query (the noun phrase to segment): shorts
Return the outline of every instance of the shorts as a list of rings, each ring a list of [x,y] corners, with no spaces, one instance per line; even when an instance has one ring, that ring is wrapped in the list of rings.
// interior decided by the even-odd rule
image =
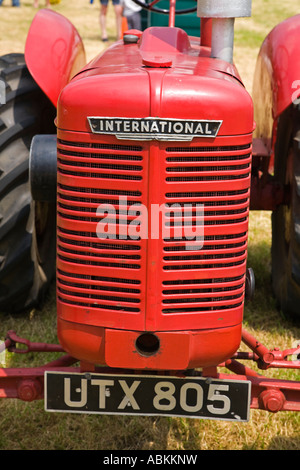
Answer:
[[[108,5],[108,1],[110,0],[100,0],[101,5],[105,5],[104,6]],[[118,5],[120,4],[120,0],[112,0],[113,5]]]
[[[141,23],[141,17],[140,12],[135,12],[131,15],[126,17],[129,31],[131,29],[136,29],[141,31],[142,28]]]

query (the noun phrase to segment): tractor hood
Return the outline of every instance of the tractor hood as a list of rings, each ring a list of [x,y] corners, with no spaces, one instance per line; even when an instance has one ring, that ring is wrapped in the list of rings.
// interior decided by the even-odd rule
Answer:
[[[137,118],[156,117],[163,119],[181,119],[211,121],[222,121],[218,135],[232,135],[232,129],[236,134],[247,134],[253,132],[253,121],[252,100],[242,84],[234,66],[220,60],[211,59],[209,48],[199,47],[199,39],[189,38],[185,32],[177,28],[165,28],[155,27],[148,29],[143,33],[133,31],[134,42],[127,42],[126,36],[90,63],[63,89],[59,100],[57,126],[61,129],[79,132],[91,132],[89,117]]]

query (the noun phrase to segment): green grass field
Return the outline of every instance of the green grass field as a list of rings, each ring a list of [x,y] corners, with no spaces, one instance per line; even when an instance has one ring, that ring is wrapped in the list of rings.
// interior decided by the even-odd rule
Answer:
[[[126,417],[70,415],[46,413],[43,408],[43,402],[26,403],[19,401],[1,399],[0,404],[0,450],[300,450],[300,414],[293,412],[271,414],[253,409],[249,423],[244,423],[157,417]],[[249,245],[249,265],[254,269],[256,278],[256,290],[254,300],[245,307],[245,328],[268,347],[290,348],[295,340],[300,339],[300,329],[278,312],[271,290],[270,273],[270,251],[271,237],[270,212],[252,212],[250,218]],[[287,0],[284,4],[279,0],[253,0],[253,17],[236,21],[235,61],[250,92],[256,57],[262,40],[270,29],[283,19],[299,12],[300,8],[294,0]],[[56,330],[55,286],[53,283],[43,309],[28,311],[16,316],[2,315],[0,322],[0,340],[7,331],[13,328],[19,335],[34,341],[57,342]],[[36,10],[32,6],[33,2],[21,0],[21,8],[11,8],[10,0],[4,0],[4,4],[0,9],[0,54],[23,51],[28,29]],[[105,48],[100,40],[100,33],[98,20],[99,4],[97,0],[91,6],[87,0],[62,1],[52,8],[67,16],[76,26],[83,38],[88,60]],[[6,359],[8,365],[13,367],[40,365],[51,359],[42,354],[15,355],[7,354]],[[283,378],[299,379],[299,373],[275,370],[266,375]],[[114,14],[110,9],[108,21],[111,41],[114,37]]]

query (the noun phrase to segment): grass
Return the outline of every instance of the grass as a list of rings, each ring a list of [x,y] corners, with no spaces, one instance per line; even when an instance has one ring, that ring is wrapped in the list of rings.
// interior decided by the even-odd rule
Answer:
[[[0,450],[194,450],[300,450],[300,414],[292,412],[270,414],[253,409],[249,423],[242,423],[174,418],[149,417],[125,417],[49,414],[44,412],[43,402],[26,403],[14,400],[0,400]],[[270,213],[256,212],[250,214],[249,249],[249,266],[253,267],[256,277],[256,292],[252,302],[247,302],[245,309],[245,327],[269,348],[277,346],[282,349],[290,348],[294,341],[300,338],[300,329],[278,312],[271,290],[270,277],[270,246],[271,240]],[[287,0],[283,5],[281,0],[253,0],[253,15],[251,19],[236,20],[236,35],[235,60],[247,87],[251,92],[253,71],[258,50],[263,38],[276,23],[297,12],[297,2]],[[17,316],[1,316],[0,339],[10,328],[33,341],[56,342],[55,284],[53,284],[42,309],[36,309]],[[10,8],[10,0],[6,0],[0,10],[0,54],[23,51],[28,28],[36,11],[32,1],[23,1],[20,9]],[[101,40],[98,20],[99,4],[96,0],[92,6],[86,0],[77,0],[73,2],[62,0],[54,9],[66,15],[76,26],[83,38],[88,60],[105,48]],[[51,359],[42,354],[31,355],[7,355],[6,359],[9,366],[39,365]],[[293,379],[298,379],[296,372],[272,371],[269,375]],[[109,16],[110,40],[114,39],[114,16],[111,10]]]

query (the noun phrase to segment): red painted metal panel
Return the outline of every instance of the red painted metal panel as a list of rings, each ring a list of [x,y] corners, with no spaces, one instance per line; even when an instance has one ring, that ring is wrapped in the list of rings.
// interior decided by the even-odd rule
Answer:
[[[138,144],[114,144],[107,138],[96,144],[90,144],[90,136],[82,133],[78,137],[81,141],[74,141],[74,134],[70,137],[69,133],[58,131],[58,232],[57,255],[58,277],[58,299],[66,305],[61,315],[65,320],[74,320],[75,308],[85,317],[76,321],[99,326],[108,326],[117,325],[122,327],[144,329],[145,275],[145,265],[141,255],[146,251],[147,240],[134,240],[121,233],[128,224],[124,215],[133,204],[140,208],[141,203],[147,205],[147,182],[144,176],[147,163],[147,152]],[[96,213],[99,207],[115,209],[115,219],[100,226],[101,217]],[[112,225],[116,219],[115,238],[108,238],[105,231],[107,224]],[[121,204],[126,200],[126,205]]]
[[[254,91],[260,95],[262,99],[262,103],[265,103],[265,95],[271,99],[271,102],[267,105],[271,106],[273,119],[277,118],[300,94],[299,80],[300,72],[299,56],[300,50],[298,38],[300,30],[300,15],[295,16],[287,19],[275,27],[266,38],[261,48],[258,58],[257,70],[256,72],[257,76],[254,83]],[[266,120],[265,114],[268,109],[265,105],[263,118]],[[258,101],[256,105],[261,106]]]
[[[296,103],[300,95],[300,86],[299,82],[300,72],[299,54],[300,14],[289,18],[276,26],[269,34],[266,38],[261,47],[258,57],[254,76],[253,87],[254,116],[256,124],[255,136],[262,140],[266,146],[270,156],[269,165],[269,172],[273,173],[274,157],[274,149],[277,137],[277,130],[278,120],[283,111],[289,107],[293,102]],[[272,210],[277,203],[281,203],[284,195],[280,194],[268,194],[268,187],[263,197],[267,202],[262,209]],[[254,200],[255,208],[260,209],[260,205]],[[254,193],[257,189],[254,185]]]
[[[116,367],[176,368],[213,365],[230,357],[238,347],[241,336],[245,280],[253,120],[251,100],[231,68],[227,70],[224,64],[201,55],[199,45],[193,46],[176,31],[172,31],[168,44],[158,28],[153,39],[153,30],[144,36],[140,46],[117,44],[72,81],[61,93],[58,110],[58,258],[57,264],[58,331],[61,342],[69,353],[89,362],[105,362]],[[176,142],[127,140],[92,132],[87,117],[143,118],[209,120],[222,121],[218,136]],[[155,332],[161,342],[159,352],[145,359],[136,349],[137,336],[144,331]],[[149,67],[144,67],[143,59],[156,61],[153,46],[159,42],[162,46],[160,52],[163,60],[171,57],[172,67]],[[201,246],[197,246],[182,231],[178,241],[178,226],[185,230],[201,228]],[[112,232],[115,228],[117,237],[103,239],[99,234],[100,221]],[[111,213],[99,215],[99,206],[110,203]],[[140,220],[139,237],[133,240],[131,230],[137,235],[134,224]],[[162,219],[156,219],[155,210],[164,214]],[[178,357],[172,352],[177,345],[180,350]],[[133,207],[141,213],[129,214]],[[80,329],[85,332],[80,340]]]
[[[83,44],[78,32],[69,20],[61,15],[51,10],[43,9],[36,14],[34,18],[28,34],[25,49],[25,60],[32,76],[54,105],[56,106],[60,92],[70,79],[86,65],[86,58]]]
[[[59,133],[58,164],[58,293],[60,299],[71,305],[92,308],[102,299],[106,305],[105,312],[101,311],[101,316],[90,313],[86,323],[101,326],[116,324],[120,327],[151,330],[179,330],[193,328],[209,328],[216,325],[216,318],[220,319],[220,311],[227,308],[232,318],[225,320],[226,312],[222,311],[222,319],[217,322],[222,327],[238,323],[241,317],[246,259],[251,147],[251,137],[233,137],[234,146],[228,145],[232,139],[220,139],[212,146],[192,145],[181,147],[176,144],[164,143],[158,144],[156,170],[153,144],[148,152],[135,149],[140,146],[130,146],[130,156],[126,145],[117,144],[114,155],[111,148],[91,148],[85,135],[86,142],[78,142],[68,146],[69,133]],[[186,204],[190,211],[182,224],[195,224],[195,212],[197,203],[204,206],[204,245],[202,249],[186,250],[186,242],[169,239],[127,240],[101,240],[96,236],[99,219],[96,209],[102,204],[111,204],[119,210],[128,211],[131,204],[156,204],[160,207],[165,204],[182,207]],[[124,166],[125,161],[134,157],[142,159],[150,177],[143,173],[143,181],[134,179],[134,190],[124,190],[124,180],[117,184],[113,176],[132,178],[132,168],[135,176],[142,171],[136,160],[133,165]],[[122,296],[122,306],[131,320],[128,325],[124,312],[114,321],[112,317],[113,307]],[[94,160],[99,168],[91,168],[96,177],[86,175]],[[119,197],[126,196],[127,206],[119,206]],[[166,224],[176,223],[176,213]],[[107,294],[108,290],[119,292],[111,297]],[[114,167],[104,169],[110,173],[103,173],[102,165]],[[65,311],[62,318],[71,320]],[[105,143],[97,146],[114,147]],[[121,160],[122,171],[117,167]],[[120,274],[115,281],[117,268]],[[74,185],[74,175],[79,183]],[[141,311],[148,311],[145,318]],[[71,318],[74,313],[73,307],[70,311]],[[99,281],[106,286],[99,287]],[[129,217],[130,223],[135,217]]]

